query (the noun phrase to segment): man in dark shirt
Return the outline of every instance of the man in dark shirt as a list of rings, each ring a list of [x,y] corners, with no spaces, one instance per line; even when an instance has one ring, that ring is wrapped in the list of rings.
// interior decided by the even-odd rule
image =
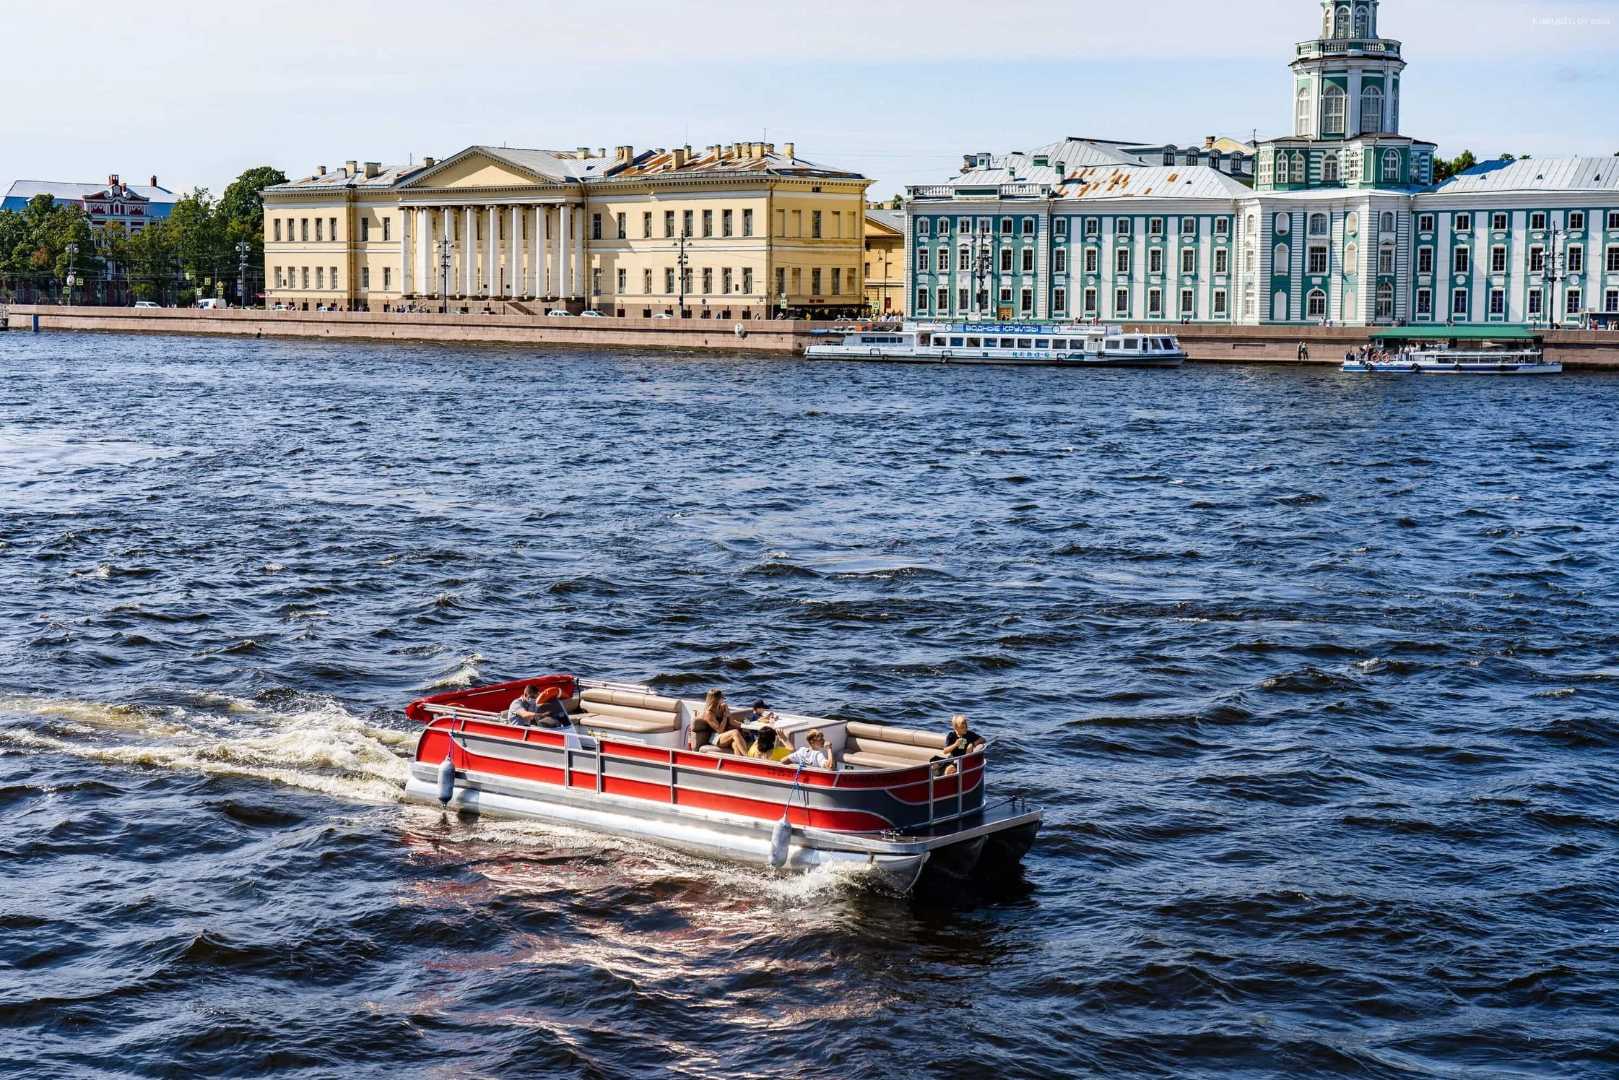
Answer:
[[[560,699],[560,690],[555,687],[548,687],[539,694],[537,716],[535,722],[540,726],[550,728],[567,727],[571,721],[565,706]]]

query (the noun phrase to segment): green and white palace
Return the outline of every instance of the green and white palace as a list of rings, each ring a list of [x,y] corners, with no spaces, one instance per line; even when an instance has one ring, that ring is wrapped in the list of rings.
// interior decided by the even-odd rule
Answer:
[[[1570,158],[1488,162],[1435,185],[1434,145],[1400,134],[1402,43],[1381,36],[1378,0],[1325,0],[1317,39],[1297,44],[1292,62],[1292,136],[1255,143],[1178,147],[1072,137],[1031,151],[967,154],[960,174],[943,184],[910,187],[908,285],[913,318],[1074,320],[1377,325],[1398,324],[1571,323],[1594,315],[1619,316],[1619,158]]]

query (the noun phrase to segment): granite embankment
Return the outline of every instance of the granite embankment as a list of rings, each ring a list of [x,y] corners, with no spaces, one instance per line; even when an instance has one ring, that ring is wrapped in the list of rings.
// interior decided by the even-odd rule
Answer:
[[[275,312],[244,310],[147,309],[17,304],[10,308],[10,330],[32,330],[37,314],[40,331],[80,330],[89,331],[477,343],[764,351],[785,354],[801,353],[829,324],[787,320],[656,319],[636,318],[563,318],[517,314],[473,315],[406,313]],[[1233,363],[1296,363],[1300,341],[1309,346],[1310,362],[1335,364],[1369,338],[1367,328],[1194,325],[1171,326],[1193,361]],[[1619,369],[1619,331],[1554,330],[1544,332],[1545,351],[1570,369]]]

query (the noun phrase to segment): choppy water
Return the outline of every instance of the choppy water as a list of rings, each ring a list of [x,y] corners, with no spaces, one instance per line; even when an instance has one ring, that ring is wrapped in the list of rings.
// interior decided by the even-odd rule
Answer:
[[[1329,371],[1241,368],[1095,373],[829,366],[766,359],[12,334],[0,343],[0,1052],[7,1075],[1108,1076],[1611,1076],[1619,1074],[1616,836],[1619,832],[1619,591],[1615,587],[1619,380],[1579,375],[1531,382],[1345,378]],[[789,879],[541,827],[458,821],[396,803],[412,735],[398,708],[428,689],[561,669],[629,677],[692,695],[712,685],[810,710],[933,725],[958,707],[1004,739],[993,779],[1047,806],[1046,828],[1019,881],[952,905],[892,899],[840,878]]]

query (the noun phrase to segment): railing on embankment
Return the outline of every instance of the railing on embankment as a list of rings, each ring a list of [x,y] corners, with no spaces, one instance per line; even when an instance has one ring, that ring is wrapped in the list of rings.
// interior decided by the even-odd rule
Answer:
[[[814,339],[809,331],[827,325],[788,320],[665,319],[556,317],[514,314],[458,314],[271,311],[232,309],[127,308],[42,305],[13,305],[13,329],[26,317],[36,316],[41,331],[77,330],[134,333],[167,333],[232,336],[549,345],[565,345],[799,352]]]

